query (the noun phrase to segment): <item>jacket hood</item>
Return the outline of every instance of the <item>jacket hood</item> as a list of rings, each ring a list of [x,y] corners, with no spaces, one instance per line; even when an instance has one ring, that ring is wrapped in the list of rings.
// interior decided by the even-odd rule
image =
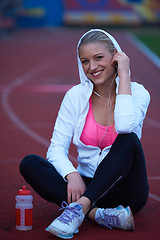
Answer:
[[[122,52],[122,51],[119,45],[116,40],[115,40],[113,36],[112,36],[107,32],[103,30],[99,29],[92,29],[90,30],[83,35],[80,39],[77,46],[77,53],[78,65],[79,73],[80,81],[82,85],[86,85],[85,84],[87,81],[88,83],[93,85],[89,79],[88,79],[83,70],[83,69],[79,56],[78,52],[78,48],[83,37],[90,32],[97,31],[99,31],[103,33],[108,36],[109,40],[110,39],[117,50],[117,52]],[[117,85],[119,81],[119,78],[117,75],[116,81]],[[93,89],[93,86],[92,87]]]

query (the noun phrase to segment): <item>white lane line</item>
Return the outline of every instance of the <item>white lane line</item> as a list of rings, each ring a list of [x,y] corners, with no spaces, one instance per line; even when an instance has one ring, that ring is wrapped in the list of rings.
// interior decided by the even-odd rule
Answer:
[[[68,53],[67,49],[60,52],[59,52],[51,58],[39,65],[30,70],[14,80],[3,89],[2,93],[2,97],[1,102],[2,100],[2,106],[6,114],[11,121],[15,124],[18,129],[22,130],[25,134],[29,136],[38,142],[45,146],[49,146],[49,144],[50,142],[42,137],[38,134],[32,130],[18,117],[11,107],[9,101],[9,97],[12,91],[26,82],[36,77],[43,72],[53,66],[54,61],[59,59],[59,60],[63,59],[63,58],[65,54],[68,55]]]
[[[160,121],[154,119],[149,117],[146,117],[145,122],[153,127],[158,128],[160,128]]]
[[[133,45],[145,56],[159,69],[160,69],[160,58],[155,54],[142,42],[133,34],[132,33],[128,33],[126,34],[127,38],[132,45]]]
[[[157,196],[153,194],[149,193],[149,197],[152,199],[156,200],[156,201],[160,202],[160,197]]]
[[[27,135],[44,146],[48,147],[50,143],[51,142],[47,140],[28,127],[16,114],[11,107],[9,101],[9,97],[12,91],[16,89],[18,87],[22,85],[26,82],[37,76],[45,70],[53,66],[53,65],[55,58],[57,62],[57,58],[62,59],[66,53],[68,55],[68,50],[60,52],[55,56],[55,55],[51,58],[43,63],[35,67],[14,80],[9,84],[2,89],[2,96],[1,100],[3,109],[6,114],[11,121],[15,124],[15,126]],[[62,89],[60,91],[61,86],[58,86],[56,89],[57,92],[61,92],[68,89],[65,88],[72,87],[68,85],[66,86],[62,85]],[[69,157],[72,162],[76,164],[78,162],[77,161],[76,157],[75,157],[70,154],[69,153]]]
[[[69,84],[37,84],[33,85],[25,85],[16,90],[16,91],[20,92],[29,93],[27,92],[32,93],[64,93],[68,91],[69,89],[73,87],[73,85]],[[4,85],[0,85],[0,92],[3,92],[6,86]],[[53,77],[52,81],[54,82],[58,80],[57,77],[55,80]],[[44,80],[45,82],[45,79]]]
[[[22,87],[19,91],[24,92],[28,92],[32,93],[30,92],[39,93],[64,93],[68,91],[72,86],[73,88],[73,85],[69,84],[39,84],[35,85],[28,85],[24,87]],[[52,81],[54,82],[58,80],[53,78]],[[44,80],[45,82],[45,79]]]
[[[49,63],[47,60],[47,62],[40,65],[39,66],[32,69],[18,78],[17,78],[12,82],[5,87],[2,92],[2,105],[5,112],[10,120],[15,124],[17,128],[21,130],[26,134],[40,143],[46,146],[50,145],[49,144],[49,142],[45,139],[32,130],[15,114],[10,105],[9,101],[9,97],[11,93],[14,89],[18,87],[24,83],[28,81],[32,78],[43,72],[44,70],[48,68]]]
[[[148,180],[160,180],[160,177],[158,176],[156,177],[148,177]]]

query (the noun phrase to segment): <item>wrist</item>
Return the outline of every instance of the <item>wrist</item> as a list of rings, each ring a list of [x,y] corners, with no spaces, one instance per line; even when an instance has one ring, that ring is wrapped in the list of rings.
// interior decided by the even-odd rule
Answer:
[[[120,81],[129,81],[130,83],[130,78],[129,73],[123,72],[125,73],[120,73],[119,75]]]
[[[74,177],[76,175],[80,173],[77,172],[71,172],[73,173],[68,173],[70,174],[66,175],[65,179],[66,177],[67,180],[68,181]]]

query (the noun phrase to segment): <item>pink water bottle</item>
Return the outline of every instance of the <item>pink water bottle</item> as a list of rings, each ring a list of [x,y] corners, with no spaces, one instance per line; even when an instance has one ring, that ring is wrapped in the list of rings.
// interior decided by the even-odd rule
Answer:
[[[32,205],[33,197],[31,195],[30,191],[26,189],[26,186],[24,186],[18,191],[18,195],[15,197],[16,203],[15,208],[16,206],[16,229],[19,230],[25,231],[26,230],[31,230],[33,224],[32,217],[33,203]]]

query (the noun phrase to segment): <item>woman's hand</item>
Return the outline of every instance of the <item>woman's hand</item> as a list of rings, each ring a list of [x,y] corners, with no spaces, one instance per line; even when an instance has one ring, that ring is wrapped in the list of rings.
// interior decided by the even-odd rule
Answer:
[[[82,178],[78,172],[74,172],[69,174],[66,176],[66,178],[68,181],[67,191],[68,197],[67,195],[68,199],[68,204],[72,203],[70,202],[75,202],[79,199],[86,189],[86,186]]]
[[[118,67],[118,73],[119,77],[129,77],[129,70],[130,60],[127,55],[123,52],[119,52],[115,53],[113,57],[112,64],[113,66],[117,61]]]
[[[127,94],[131,95],[131,89],[130,76],[129,72],[130,60],[127,55],[123,52],[118,52],[114,54],[113,59],[111,64],[114,65],[117,61],[118,67],[118,74],[120,81],[119,80],[119,85],[118,94]]]

